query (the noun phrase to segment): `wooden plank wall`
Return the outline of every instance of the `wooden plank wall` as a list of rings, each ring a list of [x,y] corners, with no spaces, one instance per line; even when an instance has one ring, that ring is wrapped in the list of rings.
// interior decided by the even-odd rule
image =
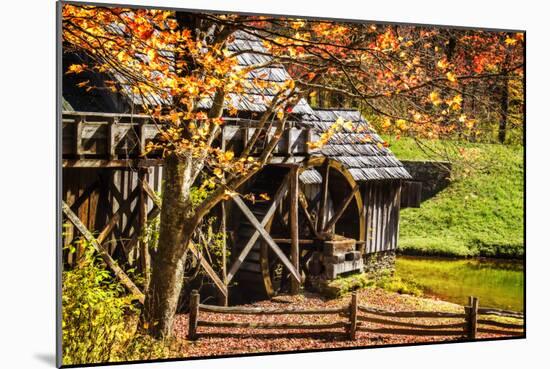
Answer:
[[[399,181],[372,181],[363,185],[364,210],[366,214],[366,229],[365,252],[370,253],[393,250],[397,247],[399,228],[399,216],[400,204],[401,186]]]
[[[116,256],[124,251],[120,247],[129,241],[135,232],[138,232],[139,210],[139,201],[140,191],[137,168],[114,169],[102,168],[64,168],[62,182],[63,199],[72,209],[88,229],[93,233],[98,233],[107,223],[112,216],[122,207],[119,221],[110,237],[106,240],[110,253]],[[153,190],[160,193],[162,182],[162,167],[150,167],[147,181]],[[65,222],[63,244],[68,245],[78,238],[79,234],[70,223]],[[80,257],[82,250],[77,248],[74,253],[64,250],[64,261],[70,266]],[[148,197],[146,210],[150,211],[153,207],[153,202]]]

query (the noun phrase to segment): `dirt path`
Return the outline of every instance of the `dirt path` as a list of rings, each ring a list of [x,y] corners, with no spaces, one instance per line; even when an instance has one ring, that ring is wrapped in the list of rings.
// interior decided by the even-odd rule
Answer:
[[[298,351],[302,350],[373,346],[427,342],[455,341],[462,338],[457,336],[411,336],[358,332],[356,341],[350,341],[343,329],[312,332],[311,330],[272,330],[229,328],[199,327],[200,338],[186,347],[184,357],[227,355],[284,351]],[[390,310],[423,310],[455,312],[464,312],[464,307],[447,302],[392,293],[379,289],[368,289],[358,292],[359,304]],[[338,321],[347,321],[347,318],[334,315],[324,316],[273,315],[257,316],[214,314],[201,311],[200,320],[217,321],[307,322],[316,323],[332,323]],[[348,306],[350,296],[334,300],[324,300],[317,295],[307,294],[296,296],[280,296],[273,300],[258,302],[247,306],[256,306],[278,308],[290,307],[297,308],[314,308]],[[175,335],[180,338],[185,338],[187,331],[187,314],[177,315],[175,326]],[[458,323],[461,319],[439,319],[437,323]],[[414,318],[415,323],[433,324],[434,320]],[[496,336],[481,333],[479,338],[488,338]]]

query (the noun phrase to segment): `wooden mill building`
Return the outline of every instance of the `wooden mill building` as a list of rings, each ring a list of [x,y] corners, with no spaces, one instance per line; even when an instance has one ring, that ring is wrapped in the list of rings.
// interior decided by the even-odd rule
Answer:
[[[359,272],[377,265],[381,261],[391,261],[397,247],[402,184],[412,178],[360,113],[350,109],[314,109],[303,98],[293,109],[288,128],[275,149],[270,163],[242,187],[241,192],[269,194],[270,200],[250,202],[236,196],[214,212],[227,235],[226,243],[230,256],[220,271],[215,271],[199,250],[192,250],[216,288],[226,297],[232,292],[271,296],[281,291],[295,290],[301,285],[315,286],[320,281],[330,280],[342,274]],[[63,86],[62,141],[62,193],[65,216],[72,222],[64,231],[64,243],[68,244],[86,230],[95,231],[97,244],[119,265],[134,265],[145,269],[147,262],[143,242],[140,236],[144,227],[159,214],[158,193],[162,193],[162,159],[157,157],[142,157],[146,142],[155,138],[158,131],[148,116],[139,114],[141,101],[129,93],[84,92],[76,86],[81,80],[93,79],[100,84],[104,75],[64,75]],[[252,88],[241,94],[231,96],[230,104],[238,109],[238,116],[226,118],[219,145],[238,154],[254,131],[255,118],[265,110],[270,98],[269,91],[260,94]],[[266,63],[269,59],[261,42],[254,35],[238,33],[228,49],[241,52],[238,56],[240,65],[247,66]],[[255,70],[249,74],[251,79],[259,78],[282,84],[291,78],[283,66],[276,65]],[[312,149],[306,144],[319,138],[339,117],[352,123],[353,129],[343,128],[320,149]],[[83,55],[65,54],[62,68],[81,61]],[[64,262],[70,266],[78,256],[78,250],[74,253],[64,251]],[[205,110],[212,103],[206,98],[202,103]],[[267,138],[274,132],[266,131]]]

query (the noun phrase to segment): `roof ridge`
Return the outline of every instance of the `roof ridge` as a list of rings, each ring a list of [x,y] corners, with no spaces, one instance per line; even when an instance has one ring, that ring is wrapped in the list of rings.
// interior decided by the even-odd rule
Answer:
[[[315,111],[351,111],[360,112],[358,109],[354,108],[311,108]]]

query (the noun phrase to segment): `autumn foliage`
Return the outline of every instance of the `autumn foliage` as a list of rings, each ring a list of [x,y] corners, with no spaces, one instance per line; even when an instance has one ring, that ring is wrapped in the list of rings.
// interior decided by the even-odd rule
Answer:
[[[195,230],[209,211],[224,198],[235,195],[239,187],[267,162],[279,138],[294,116],[293,109],[304,98],[314,106],[351,107],[359,108],[377,128],[397,135],[406,134],[416,137],[477,139],[495,128],[483,118],[489,116],[498,121],[499,139],[504,143],[509,126],[523,124],[523,66],[524,34],[506,32],[366,23],[347,23],[266,16],[250,16],[230,14],[189,13],[150,9],[138,9],[64,4],[62,12],[63,52],[77,54],[81,62],[70,65],[64,73],[79,75],[94,73],[107,76],[101,86],[85,78],[77,84],[86,91],[103,88],[116,95],[131,96],[140,113],[149,115],[159,127],[158,139],[148,144],[147,151],[160,153],[167,159],[166,176],[180,182],[166,190],[162,208],[159,250],[166,250],[165,260],[179,260],[184,254]],[[258,129],[241,153],[222,150],[218,142],[226,118],[240,115],[233,98],[254,89],[263,110],[250,114]],[[151,333],[160,336],[170,334],[175,302],[157,305],[150,300],[145,310],[154,310],[147,316],[162,322],[151,326]],[[236,31],[261,40],[262,50],[231,51],[228,47],[234,40]],[[292,78],[276,82],[261,74],[250,75],[271,66],[284,66]],[[320,147],[341,129],[351,129],[350,122],[338,121],[312,147]],[[210,191],[200,204],[191,203],[191,186],[199,183]],[[275,127],[275,134],[258,150],[261,129]],[[238,56],[252,52],[259,58],[257,63],[241,65]],[[152,292],[167,280],[156,272],[153,262]],[[170,279],[176,280],[178,267],[174,266]],[[169,214],[178,214],[181,220],[170,219]]]

